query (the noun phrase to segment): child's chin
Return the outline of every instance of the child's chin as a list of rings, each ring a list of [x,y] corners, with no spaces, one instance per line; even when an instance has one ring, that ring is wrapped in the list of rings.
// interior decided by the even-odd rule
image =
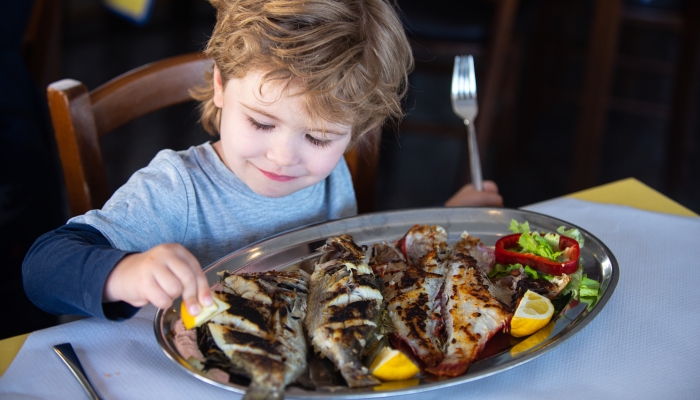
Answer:
[[[286,188],[275,187],[277,188],[264,187],[256,188],[250,188],[257,194],[265,197],[274,198],[281,198],[289,195],[299,190],[290,186]]]

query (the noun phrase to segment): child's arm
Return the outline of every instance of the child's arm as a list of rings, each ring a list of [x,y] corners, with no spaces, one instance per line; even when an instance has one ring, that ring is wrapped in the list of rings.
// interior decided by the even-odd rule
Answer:
[[[472,184],[465,185],[444,204],[448,207],[469,206],[480,206],[503,207],[503,200],[500,194],[499,194],[497,185],[492,181],[484,181],[483,184],[484,189],[482,192],[476,191]]]
[[[50,313],[92,316],[117,320],[129,318],[137,312],[139,307],[145,305],[150,299],[145,302],[134,301],[129,304],[132,299],[117,296],[105,297],[107,281],[113,277],[117,266],[139,264],[134,262],[141,258],[149,260],[155,255],[154,259],[160,259],[161,246],[154,247],[151,251],[140,253],[131,253],[113,248],[105,237],[96,229],[89,225],[72,223],[44,235],[35,242],[26,255],[23,265],[23,278],[25,290],[28,296],[37,306]],[[186,282],[181,284],[181,292],[174,295],[166,305],[160,300],[156,300],[156,307],[169,307],[173,299],[182,294],[190,308],[192,302],[196,303],[197,296],[190,296],[190,292],[199,293],[200,302],[206,305],[206,296],[211,297],[206,278],[193,256],[180,245],[163,245],[164,248],[175,247],[185,251],[195,263],[198,270],[189,274],[185,272],[183,278]],[[131,278],[116,284],[117,289],[126,289],[128,293],[141,290],[143,283],[133,278],[133,273],[127,273]],[[157,269],[151,276],[163,277],[167,281],[167,273]],[[172,289],[168,289],[171,296],[173,293]],[[192,280],[188,276],[196,276]]]
[[[102,292],[107,276],[114,267],[128,252],[113,248],[105,237],[96,229],[88,225],[71,223],[43,235],[32,245],[25,257],[22,268],[24,289],[28,297],[40,308],[50,313],[91,316],[116,320],[131,318],[139,309],[123,302],[102,304]]]
[[[190,314],[196,315],[200,312],[201,306],[210,306],[213,302],[207,279],[198,261],[189,251],[179,244],[169,243],[156,246],[144,253],[134,253],[126,256],[118,263],[109,275],[104,286],[104,301],[108,302],[119,301],[124,301],[134,306],[140,307],[145,305],[149,302],[160,308],[168,308],[177,297],[182,296]]]

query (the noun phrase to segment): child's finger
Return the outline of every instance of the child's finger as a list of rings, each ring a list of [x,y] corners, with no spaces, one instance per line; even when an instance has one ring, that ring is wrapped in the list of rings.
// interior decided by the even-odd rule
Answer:
[[[195,274],[197,281],[197,291],[199,299],[199,303],[205,306],[210,306],[213,302],[213,297],[210,289],[208,279],[204,273],[201,269]]]
[[[500,207],[504,206],[503,205],[503,201],[502,196],[501,196],[497,193],[489,193],[487,192],[482,195],[480,203],[485,206]]]
[[[182,246],[177,246],[173,248],[173,253],[176,257],[168,263],[169,267],[179,280],[182,286],[180,293],[189,312],[193,315],[198,314],[202,306],[207,306],[211,305],[213,301],[207,278],[202,271],[199,263],[193,255]]]
[[[492,181],[487,180],[483,182],[483,188],[485,192],[498,193],[498,187],[496,183]]]
[[[146,288],[146,296],[148,301],[155,306],[162,309],[166,309],[171,306],[174,298],[178,296],[173,297],[167,293],[162,289],[161,283],[159,283],[156,276],[152,276],[152,282],[149,282]]]
[[[163,293],[164,293],[172,299],[176,298],[182,294],[185,286],[179,277],[173,271],[169,264],[167,267],[161,268],[154,272],[154,277],[157,284]]]

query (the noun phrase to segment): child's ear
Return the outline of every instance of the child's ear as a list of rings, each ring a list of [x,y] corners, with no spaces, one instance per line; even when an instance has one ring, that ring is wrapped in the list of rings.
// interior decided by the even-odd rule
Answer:
[[[213,101],[216,107],[221,108],[223,107],[223,87],[221,75],[218,68],[215,64],[214,67],[213,80],[214,92]]]

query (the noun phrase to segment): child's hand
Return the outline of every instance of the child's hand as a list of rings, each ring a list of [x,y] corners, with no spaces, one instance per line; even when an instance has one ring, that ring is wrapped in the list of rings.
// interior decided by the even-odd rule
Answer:
[[[484,181],[483,184],[484,189],[483,192],[476,191],[472,184],[468,184],[464,186],[444,204],[448,207],[469,206],[482,206],[503,207],[503,200],[501,196],[498,192],[498,186],[492,181]]]
[[[177,297],[181,295],[190,314],[197,315],[203,306],[209,306],[213,301],[207,279],[195,257],[180,244],[162,244],[142,253],[129,254],[117,264],[108,277],[104,289],[103,302],[124,301],[136,307],[141,307],[150,302],[158,308],[168,308]]]

